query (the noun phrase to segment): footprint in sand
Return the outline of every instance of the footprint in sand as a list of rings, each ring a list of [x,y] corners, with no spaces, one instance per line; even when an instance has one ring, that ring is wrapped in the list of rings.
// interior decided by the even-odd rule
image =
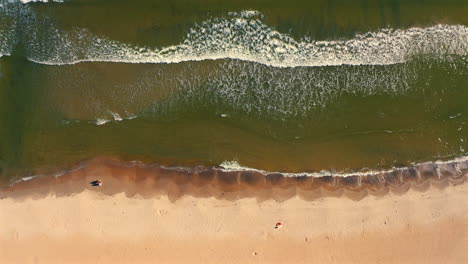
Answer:
[[[161,209],[158,211],[160,216],[166,215],[168,212],[169,211]]]

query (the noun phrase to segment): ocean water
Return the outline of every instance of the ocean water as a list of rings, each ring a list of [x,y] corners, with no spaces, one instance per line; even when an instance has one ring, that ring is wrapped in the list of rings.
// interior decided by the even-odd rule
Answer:
[[[295,173],[329,171],[344,174],[359,170],[381,170],[429,161],[456,159],[468,155],[468,2],[459,0],[437,1],[343,1],[234,1],[230,3],[212,0],[182,1],[114,1],[92,0],[37,1],[0,0],[0,174],[3,182],[11,182],[26,176],[57,173],[88,159],[105,157],[186,168],[220,166],[229,169],[252,168],[259,171]]]

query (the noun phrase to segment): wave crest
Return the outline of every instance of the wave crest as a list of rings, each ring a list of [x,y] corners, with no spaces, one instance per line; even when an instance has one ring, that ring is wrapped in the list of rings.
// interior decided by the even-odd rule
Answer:
[[[88,61],[138,63],[176,63],[180,62],[225,59],[236,59],[255,62],[275,67],[319,66],[340,65],[385,65],[405,62],[413,56],[421,54],[446,55],[466,55],[468,50],[468,27],[461,25],[439,25],[423,28],[395,29],[383,29],[379,31],[356,35],[353,39],[344,40],[317,41],[308,39],[296,40],[286,34],[277,31],[263,22],[261,13],[257,11],[230,12],[229,16],[210,19],[191,28],[183,41],[179,44],[162,48],[138,47],[96,36],[85,29],[78,29],[67,31],[60,29],[47,17],[40,17],[28,6],[12,7],[22,9],[14,18],[25,25],[16,29],[16,34],[7,33],[10,42],[18,42],[18,39],[12,40],[17,35],[24,36],[19,40],[26,50],[26,55],[30,60],[38,63],[56,65],[71,64]],[[0,50],[4,54],[5,41],[0,39]]]

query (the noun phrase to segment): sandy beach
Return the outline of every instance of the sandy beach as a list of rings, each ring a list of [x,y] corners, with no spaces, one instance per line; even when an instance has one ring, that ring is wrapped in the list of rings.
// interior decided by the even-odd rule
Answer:
[[[215,195],[202,195],[202,190],[219,189],[219,182],[204,186],[173,181],[164,185],[165,192],[149,192],[143,186],[156,186],[154,178],[139,179],[134,169],[114,171],[108,167],[97,166],[59,177],[47,177],[30,180],[5,189],[1,192],[0,209],[0,263],[468,263],[468,189],[465,183],[426,186],[425,190],[410,188],[403,192],[388,191],[355,199],[346,195],[320,194],[313,199],[305,199],[299,188],[276,190],[277,196],[265,196],[266,190],[251,188],[243,192],[231,187]],[[104,183],[100,188],[88,185],[98,174]],[[279,229],[274,229],[276,222],[281,222],[285,225]]]
[[[297,263],[468,264],[468,0],[425,1],[421,0],[269,0],[230,1],[180,0],[0,0],[0,264],[174,263],[191,264]]]

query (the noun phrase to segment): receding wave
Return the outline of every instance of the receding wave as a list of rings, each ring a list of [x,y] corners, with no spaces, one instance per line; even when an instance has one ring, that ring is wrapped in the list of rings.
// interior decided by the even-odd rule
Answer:
[[[44,64],[59,65],[90,61],[137,63],[175,63],[188,61],[214,60],[227,58],[251,61],[276,67],[346,65],[385,65],[405,62],[413,56],[422,54],[443,55],[466,55],[468,48],[468,27],[461,25],[439,25],[423,28],[395,29],[383,29],[379,31],[360,34],[349,40],[331,40],[317,41],[305,38],[301,40],[297,40],[286,34],[277,31],[265,24],[260,13],[255,11],[233,12],[224,17],[210,19],[192,27],[180,44],[161,48],[138,47],[94,35],[86,29],[80,28],[68,31],[58,28],[51,19],[34,13],[29,6],[9,4],[9,7],[4,7],[1,15],[15,18],[22,26],[7,30],[0,43],[5,46],[9,43],[20,43],[25,49],[26,56],[32,61]],[[12,9],[17,9],[21,12],[8,12]]]
[[[205,109],[217,115],[223,115],[227,118],[240,118],[247,115],[251,118],[281,119],[293,117],[307,118],[333,104],[348,95],[365,96],[399,96],[407,94],[420,95],[427,91],[435,89],[441,91],[457,86],[457,80],[463,79],[466,74],[467,61],[461,57],[446,57],[452,61],[444,63],[431,59],[417,59],[394,65],[371,65],[357,66],[347,65],[324,67],[301,67],[283,68],[271,67],[261,64],[236,60],[222,60],[206,62],[186,62],[178,64],[123,65],[126,72],[136,72],[128,81],[108,83],[108,87],[121,95],[117,97],[108,94],[109,98],[98,97],[99,90],[103,86],[92,71],[78,65],[59,67],[43,67],[39,73],[46,77],[50,91],[69,91],[86,101],[87,107],[80,107],[81,102],[70,99],[71,103],[58,105],[70,120],[86,120],[99,125],[145,116],[164,117],[192,109]],[[433,82],[441,77],[446,78],[445,86],[438,86]],[[112,71],[114,65],[107,65],[106,70]],[[80,109],[79,113],[73,109]]]

